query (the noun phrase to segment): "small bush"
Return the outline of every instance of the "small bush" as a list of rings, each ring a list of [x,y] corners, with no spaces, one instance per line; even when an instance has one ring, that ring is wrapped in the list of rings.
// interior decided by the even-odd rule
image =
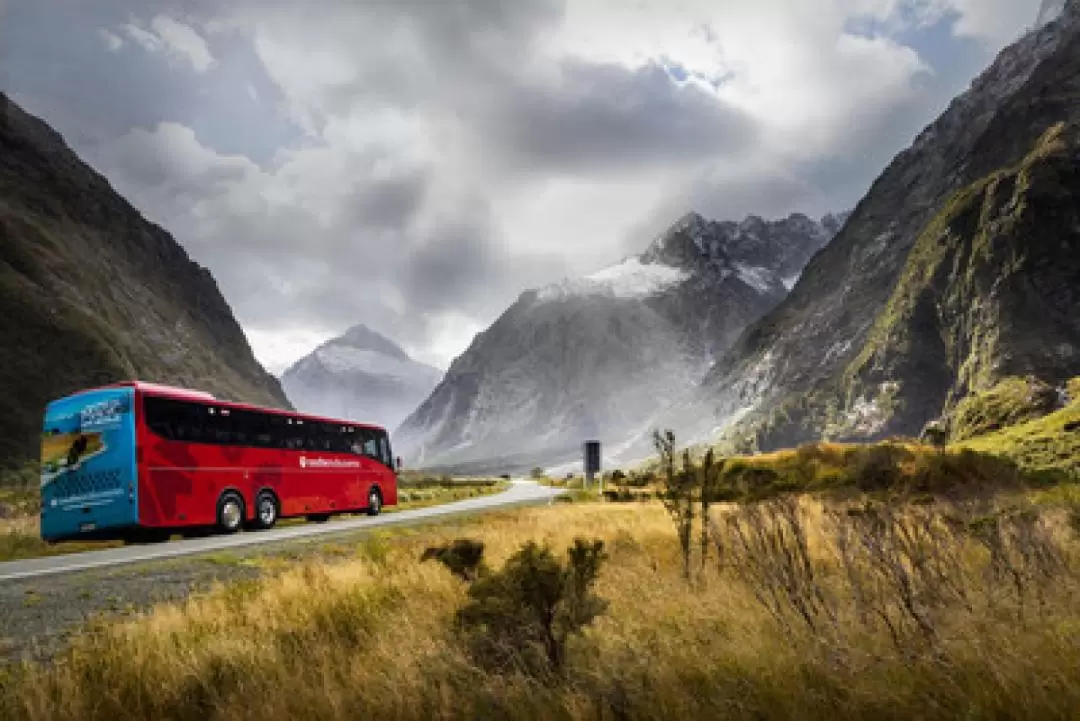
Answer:
[[[421,556],[419,561],[424,562],[431,559],[436,559],[457,576],[466,581],[473,581],[487,569],[483,563],[484,542],[470,539],[456,539],[448,543],[432,547],[427,547]]]
[[[531,541],[509,558],[502,569],[483,577],[469,588],[469,602],[457,612],[457,620],[471,658],[476,665],[489,672],[522,672],[535,677],[547,679],[559,675],[565,664],[567,640],[573,635],[578,634],[606,609],[608,603],[594,594],[592,589],[606,556],[602,541],[587,542],[579,537],[567,551],[567,563],[562,565],[546,545],[542,547]]]
[[[903,479],[903,474],[899,464],[912,459],[913,454],[902,446],[885,443],[871,446],[857,446],[851,450],[848,460],[848,471],[850,484],[862,492],[884,491],[897,487]]]

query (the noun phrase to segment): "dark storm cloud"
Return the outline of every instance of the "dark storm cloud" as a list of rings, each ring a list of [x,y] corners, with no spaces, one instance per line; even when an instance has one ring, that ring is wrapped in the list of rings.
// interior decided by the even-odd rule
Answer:
[[[354,188],[344,200],[342,224],[347,227],[370,227],[377,230],[391,230],[407,226],[423,206],[431,184],[430,170],[411,170],[398,176],[373,182],[369,179],[359,179],[354,184]]]
[[[492,279],[510,270],[507,256],[493,240],[490,230],[478,222],[480,217],[441,227],[419,248],[414,251],[402,268],[403,287],[411,302],[426,310],[465,308],[471,311],[489,292],[485,286]]]
[[[687,160],[700,160],[703,156],[736,154],[754,145],[757,128],[747,115],[718,101],[695,85],[677,85],[665,67],[652,63],[636,70],[609,64],[569,61],[562,63],[562,83],[545,85],[523,84],[512,87],[487,119],[488,137],[528,168],[570,170],[640,167],[659,162],[669,164]]]

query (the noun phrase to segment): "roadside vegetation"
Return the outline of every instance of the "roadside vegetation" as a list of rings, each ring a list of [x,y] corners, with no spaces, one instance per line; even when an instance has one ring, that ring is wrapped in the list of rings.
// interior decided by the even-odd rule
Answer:
[[[256,580],[227,585],[125,622],[92,628],[50,667],[10,666],[0,673],[0,717],[16,719],[160,719],[538,718],[1063,719],[1080,716],[1080,610],[1080,488],[1066,477],[1031,474],[1006,460],[973,453],[894,443],[863,447],[821,445],[750,458],[690,457],[667,435],[658,435],[656,471],[626,473],[617,480],[627,488],[649,488],[653,498],[634,503],[605,503],[593,490],[575,490],[563,504],[495,513],[426,533],[358,544],[350,554],[299,561]]]
[[[1045,415],[1026,418],[1017,424],[999,424],[996,430],[961,441],[955,446],[983,453],[996,454],[1015,460],[1022,468],[1035,472],[1065,473],[1080,481],[1080,378],[1074,378],[1067,386],[1068,401],[1064,407]]]

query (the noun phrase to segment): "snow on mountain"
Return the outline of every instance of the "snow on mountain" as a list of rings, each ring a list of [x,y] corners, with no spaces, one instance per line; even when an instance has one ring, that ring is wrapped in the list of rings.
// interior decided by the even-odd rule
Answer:
[[[552,300],[571,296],[594,295],[604,295],[621,298],[631,298],[644,297],[656,294],[686,279],[688,274],[680,269],[657,263],[643,263],[639,257],[631,257],[615,265],[608,267],[582,278],[566,279],[558,283],[547,286],[538,291],[538,300]]]
[[[419,381],[424,382],[431,378],[434,369],[406,358],[398,358],[370,349],[330,345],[316,350],[314,354],[320,364],[328,371],[335,374],[345,374],[364,373],[407,382]]]
[[[779,303],[788,292],[783,279],[792,277],[844,222],[833,215],[816,222],[800,214],[772,222],[754,217],[740,223],[711,221],[689,212],[656,238],[643,253],[589,275],[526,292],[456,360],[430,396],[393,432],[397,449],[410,464],[461,468],[490,459],[521,469],[575,459],[585,437],[600,437],[609,450],[617,451],[620,441],[638,436],[660,409],[687,395],[744,328]]]
[[[762,267],[749,266],[743,263],[735,263],[734,266],[740,279],[756,290],[761,293],[768,293],[772,289],[772,285],[776,282],[777,276],[775,272]]]
[[[388,339],[359,324],[339,337],[324,343],[285,371],[282,377],[282,384],[289,399],[299,410],[322,415],[379,423],[392,429],[416,407],[438,383],[442,375],[440,370],[411,359],[405,351]]]

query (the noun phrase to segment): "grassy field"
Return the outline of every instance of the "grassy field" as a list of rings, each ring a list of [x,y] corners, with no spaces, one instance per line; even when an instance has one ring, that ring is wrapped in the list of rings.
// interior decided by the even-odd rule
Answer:
[[[0,488],[0,507],[5,511],[0,517],[0,561],[73,553],[120,546],[124,542],[116,540],[86,541],[68,541],[52,544],[42,541],[39,534],[39,496],[37,490],[17,490],[13,488]],[[403,474],[399,483],[399,504],[384,508],[385,514],[446,503],[499,492],[506,487],[506,483],[498,479],[480,478],[435,478],[417,474]],[[281,526],[304,523],[304,519],[282,519]],[[173,539],[182,537],[178,533]]]
[[[699,718],[772,719],[1072,719],[1080,716],[1080,486],[1067,463],[1025,461],[1005,439],[1047,436],[1055,449],[1071,440],[1072,417],[1052,414],[996,431],[985,453],[969,447],[987,435],[942,449],[901,441],[864,445],[814,444],[774,453],[719,459],[708,471],[697,461],[685,472],[678,452],[669,477],[662,461],[606,481],[609,503],[576,480],[551,482],[571,491],[552,506],[494,513],[448,526],[379,534],[328,553],[270,566],[261,579],[232,582],[124,621],[93,625],[50,665],[0,666],[0,719],[199,719],[560,719]],[[406,475],[401,485],[410,502],[431,503],[431,494],[467,492],[454,479]],[[483,571],[455,576],[463,556],[433,549],[464,538],[461,554],[484,543]],[[602,540],[604,553],[590,558],[586,542]],[[499,488],[498,481],[483,480],[479,493]],[[711,507],[699,506],[706,485]]]
[[[15,719],[281,719],[424,718],[585,719],[657,718],[920,719],[1076,718],[1080,712],[1080,627],[1076,487],[1068,484],[1037,492],[1022,491],[866,506],[867,497],[727,503],[713,509],[714,526],[704,559],[695,551],[692,580],[685,581],[672,519],[659,502],[627,504],[580,502],[491,514],[450,531],[369,539],[340,559],[305,562],[257,582],[235,584],[84,635],[52,667],[9,667],[0,678],[0,717]],[[546,676],[520,670],[495,673],[477,664],[455,623],[455,614],[467,601],[469,585],[436,563],[418,561],[423,547],[463,535],[485,542],[487,563],[497,570],[527,539],[549,544],[558,557],[578,537],[603,539],[607,556],[594,590],[608,605],[581,636],[570,637],[563,672]]]

